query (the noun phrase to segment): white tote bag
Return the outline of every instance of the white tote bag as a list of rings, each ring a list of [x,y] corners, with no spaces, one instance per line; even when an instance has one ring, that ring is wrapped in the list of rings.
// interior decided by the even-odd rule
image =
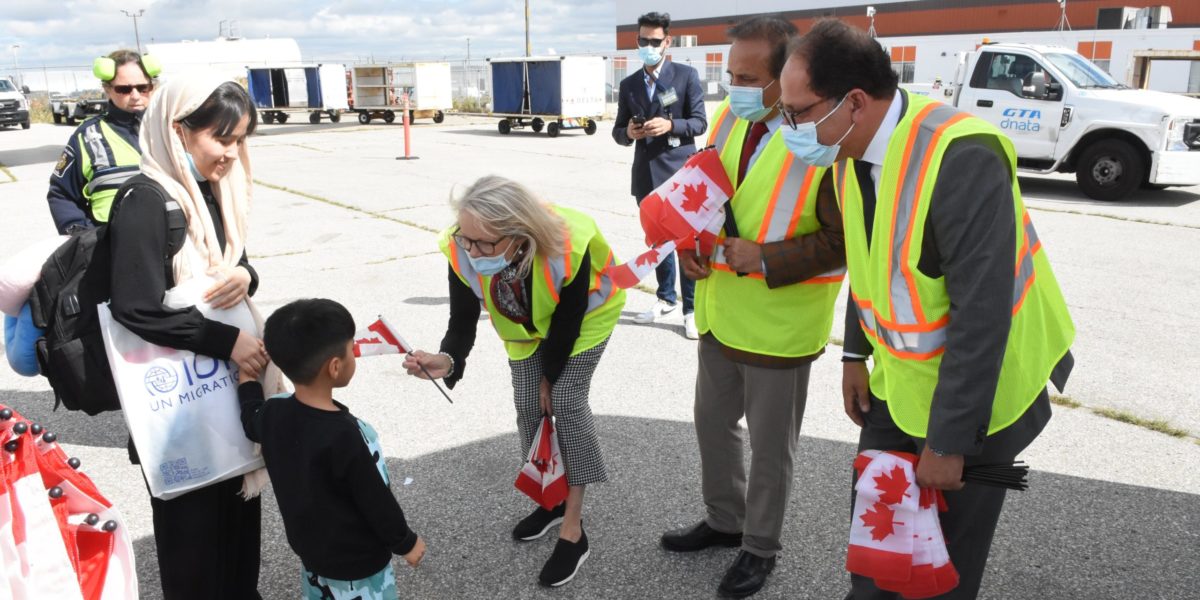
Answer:
[[[235,363],[180,350],[155,345],[145,341],[114,320],[106,304],[100,304],[98,310],[106,350],[125,418],[153,496],[165,500],[263,467],[263,460],[243,431],[237,394],[237,367]],[[215,309],[202,301],[203,294],[214,282],[209,277],[195,277],[166,292],[163,304],[172,308],[195,306],[208,318],[235,326],[255,336],[259,335],[253,315],[245,302],[229,310]]]

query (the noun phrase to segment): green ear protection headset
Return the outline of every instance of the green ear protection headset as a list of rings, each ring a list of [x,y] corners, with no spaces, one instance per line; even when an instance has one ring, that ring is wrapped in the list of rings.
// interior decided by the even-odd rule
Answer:
[[[95,59],[93,66],[93,74],[102,81],[107,82],[115,78],[117,66],[114,60],[108,57],[100,57]],[[153,55],[141,55],[140,62],[142,67],[150,78],[156,78],[162,71],[161,63]]]

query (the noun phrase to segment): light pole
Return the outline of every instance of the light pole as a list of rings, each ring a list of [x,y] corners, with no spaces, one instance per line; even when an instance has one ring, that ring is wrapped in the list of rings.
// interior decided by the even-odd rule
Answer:
[[[529,0],[525,0],[525,56],[527,57],[531,56],[530,29],[530,4]]]
[[[142,52],[140,44],[140,35],[138,29],[137,20],[145,13],[144,9],[138,9],[136,13],[130,11],[124,10],[120,12],[133,19],[135,31],[135,37],[138,53],[141,54]]]
[[[23,78],[20,71],[18,56],[18,51],[20,47],[20,44],[15,43],[10,46],[13,53],[14,67],[14,73],[18,80],[17,86],[19,87],[23,85]]]

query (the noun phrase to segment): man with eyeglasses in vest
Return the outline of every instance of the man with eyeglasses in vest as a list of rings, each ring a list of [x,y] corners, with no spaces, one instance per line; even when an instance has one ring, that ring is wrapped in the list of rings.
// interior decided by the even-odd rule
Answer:
[[[632,169],[631,192],[639,205],[644,198],[682,167],[690,155],[696,152],[694,140],[705,132],[707,125],[704,95],[696,69],[672,62],[667,55],[672,43],[669,14],[651,12],[638,17],[638,45],[643,67],[620,82],[617,113],[612,134],[615,141],[624,146],[635,145]],[[656,267],[657,300],[649,309],[635,316],[634,321],[641,324],[652,323],[682,307],[685,337],[697,339],[693,310],[694,282],[681,274],[679,278],[679,295],[675,294],[676,260],[671,254]]]
[[[73,133],[52,173],[47,201],[58,232],[65,235],[92,228],[108,221],[109,213],[117,191],[125,181],[138,173],[140,160],[139,133],[141,118],[148,105],[160,67],[154,59],[130,50],[118,50],[105,57],[96,58],[92,72],[101,80],[103,89],[109,101],[104,115],[87,119]]]
[[[1062,390],[1072,366],[1074,328],[1063,297],[1021,197],[1013,145],[1005,135],[989,123],[930,98],[900,90],[886,51],[866,33],[836,20],[822,20],[792,46],[782,77],[783,136],[794,155],[815,165],[833,165],[834,184],[843,215],[850,288],[843,360],[844,411],[861,428],[858,449],[901,451],[919,455],[915,476],[919,486],[944,490],[948,509],[939,515],[950,559],[959,574],[959,586],[937,599],[972,599],[978,595],[988,553],[1005,497],[1004,489],[963,482],[964,466],[1010,462],[1041,433],[1051,414],[1047,380]],[[848,600],[899,599],[898,593],[878,589],[872,579],[852,574]],[[875,363],[868,374],[867,357]]]
[[[700,453],[705,517],[699,523],[663,534],[661,544],[668,550],[688,553],[717,545],[740,548],[716,590],[724,597],[745,598],[761,589],[774,567],[793,481],[793,465],[805,406],[811,363],[823,353],[832,327],[834,308],[845,272],[841,222],[828,169],[812,167],[793,157],[780,137],[779,80],[789,43],[797,33],[795,25],[775,15],[752,18],[730,29],[728,97],[716,110],[709,140],[716,148],[735,191],[726,209],[726,220],[720,241],[712,257],[680,253],[680,262],[686,274],[696,280],[696,321],[700,335],[694,419]],[[752,450],[748,475],[743,461],[743,435],[738,421],[745,417]]]

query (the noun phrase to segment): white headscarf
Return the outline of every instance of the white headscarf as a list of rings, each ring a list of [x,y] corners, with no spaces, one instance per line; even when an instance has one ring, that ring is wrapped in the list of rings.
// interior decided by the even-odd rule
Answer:
[[[141,172],[159,183],[182,208],[188,223],[188,242],[196,252],[178,252],[174,258],[173,267],[176,285],[217,265],[237,266],[245,248],[247,219],[252,199],[250,163],[245,144],[240,145],[238,158],[220,181],[212,186],[225,227],[226,244],[223,252],[216,236],[214,226],[199,187],[191,172],[182,141],[175,131],[174,124],[190,115],[227,79],[210,72],[198,72],[173,78],[156,91],[143,117],[139,139],[141,151]],[[189,264],[198,257],[202,264]]]

